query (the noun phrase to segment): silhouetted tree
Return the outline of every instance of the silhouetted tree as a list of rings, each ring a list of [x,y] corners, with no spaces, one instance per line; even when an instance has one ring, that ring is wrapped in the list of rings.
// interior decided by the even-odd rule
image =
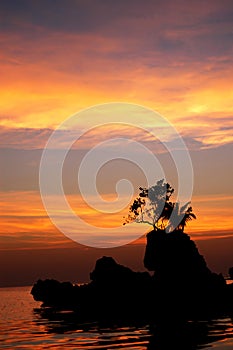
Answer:
[[[193,220],[191,219],[196,219],[196,215],[192,212],[192,207],[190,206],[190,202],[187,202],[185,205],[180,208],[180,204],[178,203],[173,203],[173,216],[169,218],[168,229],[169,230],[180,230],[183,232],[186,225],[188,221]]]
[[[183,231],[186,224],[188,220],[196,219],[189,202],[180,208],[180,203],[171,202],[170,199],[174,191],[174,190],[169,183],[164,182],[164,179],[161,180],[157,181],[156,185],[149,188],[144,188],[140,187],[139,190],[140,190],[139,195],[133,202],[129,209],[129,213],[127,217],[124,217],[124,221],[123,225],[133,222],[140,223],[146,223],[152,226],[154,230],[160,229],[164,230],[166,227],[170,230],[179,230]]]

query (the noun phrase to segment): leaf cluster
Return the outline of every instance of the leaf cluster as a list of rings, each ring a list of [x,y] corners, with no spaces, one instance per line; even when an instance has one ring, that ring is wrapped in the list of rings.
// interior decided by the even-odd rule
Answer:
[[[129,213],[127,217],[124,217],[124,221],[123,225],[133,222],[140,223],[146,223],[153,226],[154,230],[159,229],[163,229],[167,228],[170,230],[184,230],[184,227],[189,220],[196,219],[196,215],[192,212],[192,208],[189,202],[180,208],[179,203],[171,202],[170,198],[175,191],[169,183],[164,182],[164,179],[158,181],[154,186],[147,188],[139,187],[140,191],[138,197],[134,199],[133,203],[129,206]]]

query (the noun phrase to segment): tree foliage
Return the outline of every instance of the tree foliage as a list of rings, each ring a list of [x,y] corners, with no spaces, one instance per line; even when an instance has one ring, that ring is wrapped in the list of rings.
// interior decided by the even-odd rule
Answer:
[[[127,217],[124,217],[124,225],[132,222],[141,223],[146,223],[153,226],[154,230],[159,229],[168,229],[169,231],[173,230],[180,230],[184,231],[184,228],[188,221],[196,218],[195,214],[192,211],[192,207],[190,206],[190,202],[186,203],[184,206],[180,207],[180,204],[176,202],[171,202],[170,199],[174,191],[170,184],[166,183],[163,179],[158,181],[155,185],[149,188],[144,188],[140,187],[139,190],[140,190],[139,195],[133,202],[129,208],[129,213]]]

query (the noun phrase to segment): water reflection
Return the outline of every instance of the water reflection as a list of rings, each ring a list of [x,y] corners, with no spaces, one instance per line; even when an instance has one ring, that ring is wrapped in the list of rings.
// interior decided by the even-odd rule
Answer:
[[[63,340],[69,341],[69,348],[92,349],[116,349],[120,348],[129,349],[166,350],[170,349],[191,350],[209,348],[214,343],[216,349],[223,349],[222,342],[226,342],[228,346],[233,346],[233,328],[232,319],[228,318],[213,320],[182,322],[175,319],[168,319],[161,322],[151,323],[146,320],[142,321],[132,320],[123,321],[117,320],[100,321],[79,319],[77,314],[73,312],[60,312],[50,308],[34,309],[34,321],[39,327],[43,326],[45,331],[49,334],[58,335],[63,335]]]

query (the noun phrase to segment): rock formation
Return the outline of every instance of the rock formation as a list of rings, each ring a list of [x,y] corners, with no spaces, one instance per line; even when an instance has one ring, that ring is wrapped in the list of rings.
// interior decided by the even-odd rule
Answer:
[[[164,318],[171,317],[191,318],[217,316],[221,313],[232,312],[232,304],[233,284],[227,287],[223,276],[211,272],[207,266],[205,260],[190,237],[181,231],[177,231],[170,233],[160,230],[148,232],[144,263],[147,269],[154,272],[153,276],[146,272],[135,272],[130,269],[115,262],[113,258],[104,256],[96,262],[95,268],[90,274],[90,283],[79,286],[74,286],[68,282],[63,283],[53,280],[38,281],[33,287],[31,292],[35,300],[43,301],[44,305],[63,308],[70,308],[77,311],[85,317],[100,317],[107,318],[111,317],[124,318]]]
[[[155,287],[155,294],[157,294],[158,299],[163,300],[165,309],[174,310],[180,313],[190,312],[191,314],[203,312],[203,313],[217,312],[223,308],[225,303],[224,296],[226,292],[226,283],[222,275],[218,275],[211,272],[206,263],[204,258],[199,252],[195,244],[188,235],[180,231],[168,233],[162,230],[148,232],[146,250],[144,260],[144,264],[147,269],[154,272],[153,278]]]

